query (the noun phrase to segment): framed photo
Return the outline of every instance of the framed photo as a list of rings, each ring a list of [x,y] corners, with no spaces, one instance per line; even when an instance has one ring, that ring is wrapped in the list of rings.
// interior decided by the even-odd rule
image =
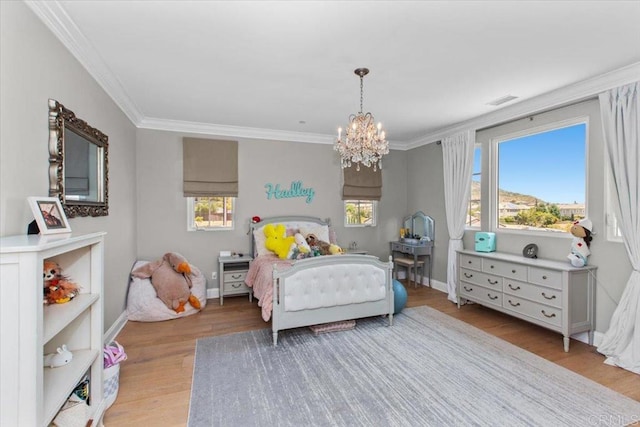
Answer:
[[[28,201],[40,231],[41,235],[60,233],[65,233],[72,232],[59,199],[55,197],[29,197]]]

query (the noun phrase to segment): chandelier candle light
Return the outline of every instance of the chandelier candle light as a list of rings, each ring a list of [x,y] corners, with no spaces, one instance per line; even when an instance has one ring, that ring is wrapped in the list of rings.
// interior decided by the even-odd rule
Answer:
[[[351,167],[352,163],[356,163],[358,172],[360,169],[360,163],[367,167],[371,167],[373,164],[374,171],[381,167],[381,157],[389,153],[388,142],[385,138],[385,133],[380,122],[376,126],[374,116],[369,112],[363,114],[363,79],[370,71],[366,68],[358,68],[353,72],[360,77],[360,112],[349,116],[349,124],[346,129],[343,140],[342,133],[342,128],[338,128],[338,136],[334,146],[334,150],[338,151],[341,157],[341,168]]]

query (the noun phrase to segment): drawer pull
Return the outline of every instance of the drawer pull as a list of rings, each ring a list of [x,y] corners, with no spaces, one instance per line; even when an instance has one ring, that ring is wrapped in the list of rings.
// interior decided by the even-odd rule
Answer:
[[[544,274],[542,277],[543,280],[546,280],[547,278],[546,274],[545,276]]]
[[[516,270],[514,269],[512,269],[512,273],[515,274],[516,272]]]
[[[469,274],[465,272],[464,275],[466,278],[472,278],[473,276],[473,274]]]
[[[546,292],[542,292],[542,295],[545,299],[552,300],[556,298],[556,295],[548,296],[544,293]]]
[[[232,284],[232,287],[237,289],[238,288],[239,288],[243,285],[240,283],[235,283],[237,284]]]
[[[490,268],[493,269],[494,267],[494,265],[491,265]]]
[[[488,278],[487,280],[490,284],[494,285],[499,283],[499,281],[498,280],[494,281],[492,281],[492,280]]]
[[[516,307],[520,306],[520,303],[518,302],[514,304],[511,300],[508,300],[509,304],[514,307]]]
[[[472,261],[470,260],[469,259],[468,264],[472,264]]]
[[[473,288],[469,288],[466,286],[463,287],[465,291],[469,292],[473,291]]]
[[[493,300],[498,299],[498,296],[493,296],[492,298],[491,294],[487,293],[489,294],[487,294],[490,299]]]
[[[550,318],[556,317],[556,314],[554,313],[548,314],[543,310],[541,310],[541,312],[545,317]]]
[[[515,287],[514,288],[512,284],[509,284],[508,287],[513,290],[516,291],[521,289],[521,287],[519,286]]]
[[[232,274],[231,277],[234,279],[238,279],[243,276],[240,274],[236,275]]]

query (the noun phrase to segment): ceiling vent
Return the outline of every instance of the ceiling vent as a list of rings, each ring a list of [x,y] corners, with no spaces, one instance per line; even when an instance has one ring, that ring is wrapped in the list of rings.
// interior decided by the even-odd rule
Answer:
[[[486,104],[486,105],[497,106],[513,100],[519,98],[516,96],[511,95],[507,95],[500,98],[494,100]]]

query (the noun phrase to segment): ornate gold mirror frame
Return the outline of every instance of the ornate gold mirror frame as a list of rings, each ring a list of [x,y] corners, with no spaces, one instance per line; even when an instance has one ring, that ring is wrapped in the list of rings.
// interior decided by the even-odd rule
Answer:
[[[108,216],[108,136],[76,117],[74,113],[55,100],[49,98],[49,197],[58,197],[68,218],[79,216]]]

